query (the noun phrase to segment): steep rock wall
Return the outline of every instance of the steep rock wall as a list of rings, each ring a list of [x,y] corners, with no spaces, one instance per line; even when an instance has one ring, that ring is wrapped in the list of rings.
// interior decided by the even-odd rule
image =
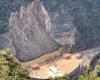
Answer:
[[[57,41],[57,42],[62,44],[64,41],[64,43],[68,42],[66,43],[71,43],[69,47],[70,47],[72,52],[74,51],[78,51],[92,48],[97,47],[99,44],[100,46],[100,13],[99,15],[100,11],[100,0],[70,0],[42,0],[43,3],[50,16],[52,25],[49,31],[53,40]]]
[[[49,33],[48,33],[46,28],[47,28],[52,25],[51,24],[48,14],[45,9],[44,7],[39,0],[33,0],[35,1],[25,7],[23,6],[22,5],[19,12],[12,12],[10,16],[9,22],[10,26],[10,32],[13,44],[16,50],[16,54],[17,58],[21,59],[19,60],[25,60],[23,61],[27,60],[37,57],[45,53],[47,53],[55,50],[59,48],[59,46],[56,42],[51,39],[53,38],[50,38]]]
[[[65,46],[68,50],[69,51],[78,51],[85,50],[87,49],[96,47],[100,45],[100,13],[100,0],[9,0],[5,1],[4,0],[0,1],[0,21],[2,17],[7,17],[5,18],[9,19],[9,25],[6,33],[4,34],[0,34],[0,49],[4,49],[10,47],[12,51],[12,52],[18,59],[26,61],[27,60],[29,60],[37,56],[39,56],[45,53],[47,53],[55,50],[59,48],[59,45],[61,45]],[[9,28],[9,32],[8,30]]]

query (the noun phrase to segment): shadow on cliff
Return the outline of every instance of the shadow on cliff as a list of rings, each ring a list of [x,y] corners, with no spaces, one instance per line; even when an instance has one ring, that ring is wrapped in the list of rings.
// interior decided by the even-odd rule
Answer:
[[[100,45],[100,7],[99,3],[100,5],[100,0],[94,0],[96,1],[92,0],[62,0],[64,1],[60,0],[42,0],[44,5],[46,8],[48,12],[52,17],[51,13],[53,13],[57,14],[56,10],[57,11],[62,11],[66,14],[65,16],[69,16],[66,13],[66,12],[70,14],[69,15],[73,18],[72,23],[76,28],[79,34],[77,38],[76,39],[76,44],[71,48],[71,52],[81,51],[84,50],[94,48]],[[64,16],[63,15],[60,14],[60,16]],[[67,22],[64,23],[67,24]]]

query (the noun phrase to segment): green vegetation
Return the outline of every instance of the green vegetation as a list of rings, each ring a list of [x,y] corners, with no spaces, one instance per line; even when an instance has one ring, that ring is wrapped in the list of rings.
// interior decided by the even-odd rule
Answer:
[[[10,54],[9,50],[4,50],[6,51],[0,51],[0,80],[29,80],[29,76],[27,75],[29,75],[27,71],[21,68],[21,65],[19,61]]]
[[[30,80],[29,76],[27,75],[29,75],[27,71],[21,68],[21,64],[20,63],[15,57],[10,54],[9,50],[4,50],[6,51],[0,51],[0,80]],[[100,80],[100,67],[98,64],[94,70],[91,69],[93,68],[86,68],[86,72],[82,75],[80,75],[78,80]],[[57,77],[53,78],[51,77],[47,80],[70,80],[68,76],[66,75],[62,77]]]
[[[87,69],[85,74],[80,76],[79,79],[80,80],[100,80],[100,75],[98,75],[98,72],[100,74],[100,66],[98,64],[94,70],[90,69],[92,68]]]
[[[69,78],[66,74],[65,76],[61,77],[58,76],[54,78],[51,77],[47,80],[69,80]]]

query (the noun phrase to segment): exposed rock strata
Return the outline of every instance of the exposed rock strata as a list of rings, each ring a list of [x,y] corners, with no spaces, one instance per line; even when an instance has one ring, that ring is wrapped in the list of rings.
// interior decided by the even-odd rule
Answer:
[[[65,47],[70,51],[78,51],[96,47],[100,45],[100,13],[100,0],[14,0],[13,2],[8,0],[8,3],[5,2],[7,1],[3,1],[6,3],[1,3],[4,7],[3,9],[0,5],[0,9],[1,7],[0,15],[6,16],[8,18],[9,16],[9,32],[8,32],[4,34],[0,35],[0,49],[4,49],[5,48],[10,47],[15,56],[19,59],[24,61],[29,60],[33,58],[41,55],[55,50],[59,48],[59,45],[67,46]],[[2,4],[10,4],[8,5],[4,5]]]
[[[56,42],[51,39],[48,32],[47,33],[47,28],[52,25],[51,24],[50,19],[47,12],[46,11],[44,7],[39,0],[35,0],[35,1],[31,3],[31,4],[26,7],[21,6],[20,11],[18,12],[12,12],[10,18],[9,22],[10,24],[10,31],[12,36],[12,40],[15,48],[16,50],[16,54],[17,58],[19,58],[21,60],[28,60],[41,55],[45,53],[47,53],[55,50],[59,48],[59,46]]]

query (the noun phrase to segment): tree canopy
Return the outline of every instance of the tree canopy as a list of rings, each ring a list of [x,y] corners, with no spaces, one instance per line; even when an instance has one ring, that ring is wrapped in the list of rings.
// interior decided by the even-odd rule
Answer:
[[[8,50],[4,50],[6,51],[0,51],[0,80],[29,80],[29,76],[27,75],[29,75],[27,71],[21,68],[21,63],[13,56],[12,56]]]
[[[97,65],[93,71],[91,68],[87,69],[86,70],[85,74],[81,75],[79,78],[79,80],[100,80],[100,76],[98,76],[98,73],[100,73],[100,65]]]

